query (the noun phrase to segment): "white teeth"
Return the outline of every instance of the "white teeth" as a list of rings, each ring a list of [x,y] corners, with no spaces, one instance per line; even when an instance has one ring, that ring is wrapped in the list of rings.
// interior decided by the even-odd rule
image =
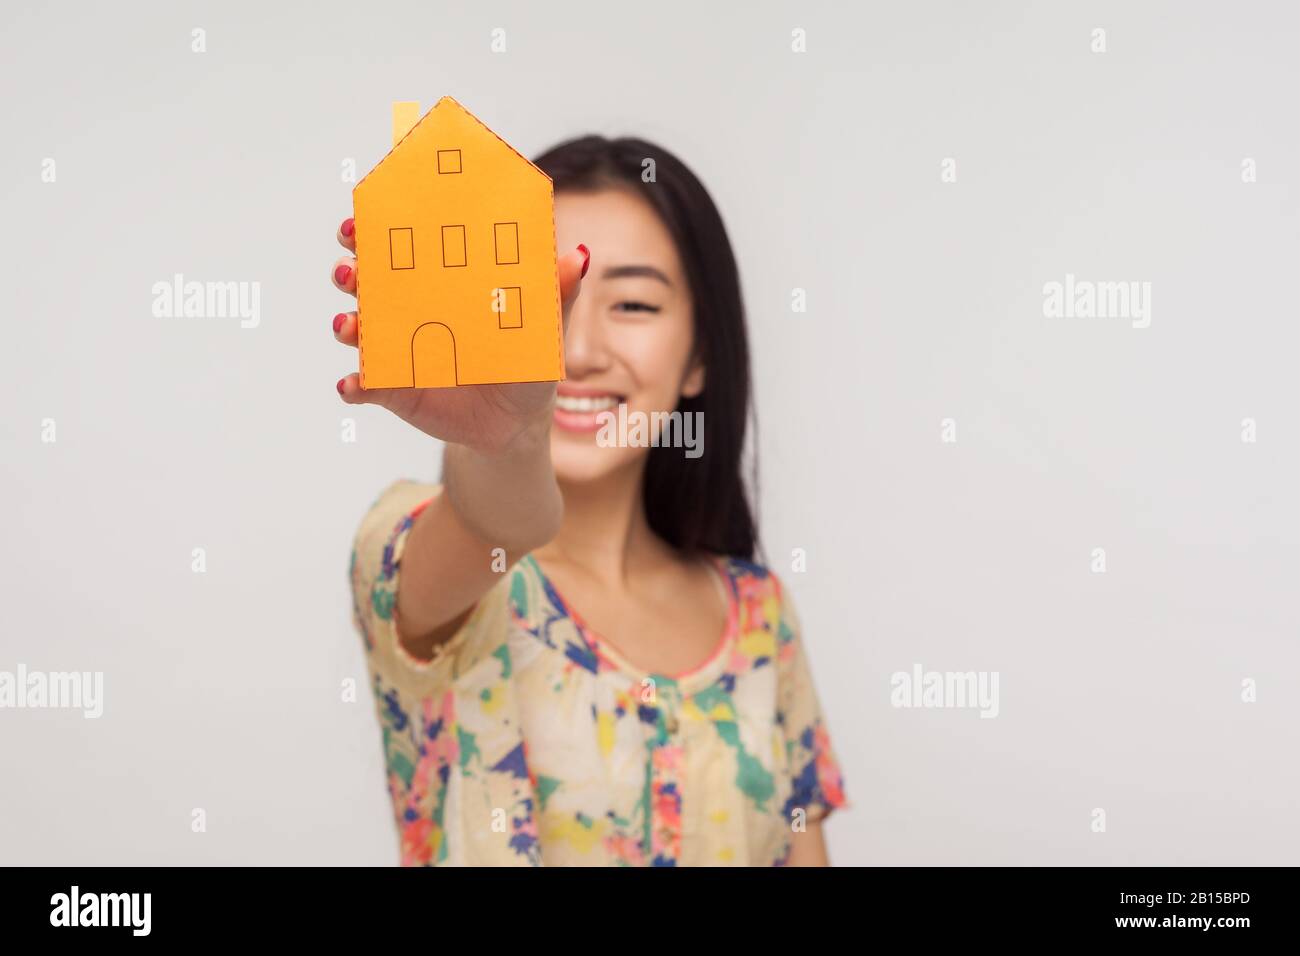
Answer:
[[[597,397],[556,395],[556,404],[558,408],[567,412],[588,413],[615,408],[619,404],[616,396],[605,396]]]

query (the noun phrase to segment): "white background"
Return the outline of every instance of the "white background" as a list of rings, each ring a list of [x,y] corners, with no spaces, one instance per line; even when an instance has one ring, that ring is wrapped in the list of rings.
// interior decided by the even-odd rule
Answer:
[[[679,154],[704,179],[724,213],[743,273],[757,377],[766,555],[794,593],[852,806],[828,824],[832,859],[843,864],[1294,864],[1298,857],[1297,447],[1298,16],[1287,3],[899,4],[163,3],[2,7],[4,330],[0,669],[104,671],[106,712],[98,721],[61,711],[0,711],[0,863],[396,863],[396,838],[346,580],[349,542],[362,512],[394,477],[434,478],[434,443],[376,409],[343,407],[333,385],[355,359],[331,337],[330,318],[349,304],[329,283],[335,228],[351,212],[345,158],[363,175],[390,147],[390,101],[453,95],[527,155],[585,131],[644,136]],[[927,669],[1000,673],[1000,715],[890,707],[890,675],[919,663]],[[1042,285],[1065,278],[1152,282],[1152,321],[1044,318]],[[262,320],[154,318],[152,286],[178,273],[190,280],[260,282]],[[356,417],[357,443],[340,441],[341,418]],[[790,573],[791,549],[807,550],[808,572]],[[345,679],[359,682],[359,702],[339,702]],[[193,548],[207,549],[207,573],[191,572]],[[942,419],[956,420],[957,443],[940,442]],[[191,833],[192,809],[207,811],[207,833]],[[791,312],[792,289],[806,289],[808,312]],[[1258,703],[1241,702],[1245,678],[1258,681]],[[205,29],[207,53],[191,53],[192,29]],[[957,160],[957,182],[940,182],[944,158]],[[1242,159],[1255,159],[1259,181],[1242,183]],[[807,30],[807,53],[791,52],[793,29]],[[57,443],[41,443],[44,418],[57,421]],[[1240,440],[1246,417],[1258,421],[1258,442]],[[1106,810],[1107,832],[1092,833],[1093,808]],[[43,159],[56,160],[57,182],[41,182]],[[507,52],[490,52],[495,27],[505,29]],[[1091,52],[1096,27],[1106,29],[1106,53]],[[1108,572],[1089,570],[1099,546]]]

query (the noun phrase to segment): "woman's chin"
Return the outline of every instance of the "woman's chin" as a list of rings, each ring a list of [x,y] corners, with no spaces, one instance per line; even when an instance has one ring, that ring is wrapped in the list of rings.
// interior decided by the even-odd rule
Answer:
[[[598,446],[593,435],[579,436],[552,432],[552,461],[557,480],[563,484],[579,485],[600,482],[629,467],[644,450]]]

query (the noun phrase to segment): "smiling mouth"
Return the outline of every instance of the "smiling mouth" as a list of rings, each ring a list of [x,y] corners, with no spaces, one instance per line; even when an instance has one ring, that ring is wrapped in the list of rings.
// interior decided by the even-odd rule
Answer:
[[[557,409],[561,411],[576,414],[590,414],[602,411],[615,409],[623,400],[622,396],[614,395],[592,396],[585,396],[563,395],[556,395],[555,404]]]

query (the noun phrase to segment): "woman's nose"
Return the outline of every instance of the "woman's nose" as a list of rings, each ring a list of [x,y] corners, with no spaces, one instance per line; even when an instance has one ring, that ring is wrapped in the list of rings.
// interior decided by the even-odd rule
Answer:
[[[602,321],[597,308],[589,301],[585,303],[580,295],[573,305],[565,335],[565,362],[566,372],[569,377],[578,377],[583,374],[602,371],[608,366],[607,344]]]

